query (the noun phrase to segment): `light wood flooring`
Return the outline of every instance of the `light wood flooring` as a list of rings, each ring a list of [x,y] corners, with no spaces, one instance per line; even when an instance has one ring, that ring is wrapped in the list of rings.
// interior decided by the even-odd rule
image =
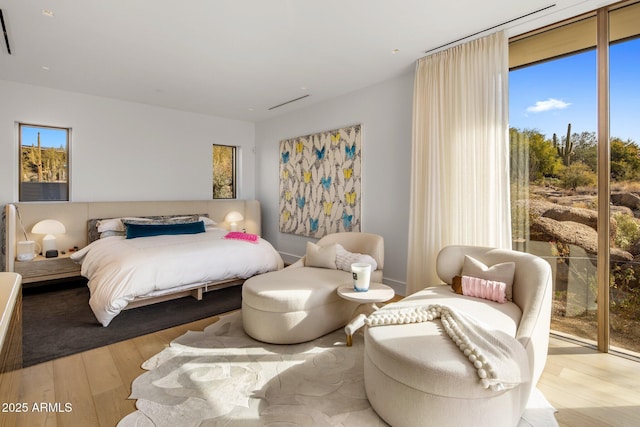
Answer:
[[[0,426],[73,426],[115,426],[120,419],[135,410],[135,401],[127,399],[132,381],[142,373],[141,364],[167,346],[171,340],[190,330],[201,330],[219,318],[214,317],[37,365],[0,376]],[[538,387],[558,410],[556,417],[561,426],[640,426],[640,363],[613,355],[598,353],[594,350],[552,337],[545,371]],[[18,413],[18,409],[26,409],[26,413]],[[40,408],[42,402],[48,407]],[[68,402],[72,407],[64,408]]]

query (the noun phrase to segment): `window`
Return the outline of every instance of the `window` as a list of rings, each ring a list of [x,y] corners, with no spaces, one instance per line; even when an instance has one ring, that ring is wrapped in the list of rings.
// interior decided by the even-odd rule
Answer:
[[[236,147],[223,145],[218,145],[214,144],[212,156],[213,158],[213,199],[231,199],[236,198]]]
[[[19,201],[69,201],[69,151],[70,129],[55,127],[24,124],[19,123]]]
[[[640,2],[624,2],[518,38],[510,43],[510,116],[512,201],[514,248],[542,256],[549,261],[554,272],[552,331],[597,344],[600,351],[618,350],[637,355],[640,351],[640,229],[640,205],[632,202],[640,199],[640,127],[634,113],[640,94],[638,71],[640,52]]]

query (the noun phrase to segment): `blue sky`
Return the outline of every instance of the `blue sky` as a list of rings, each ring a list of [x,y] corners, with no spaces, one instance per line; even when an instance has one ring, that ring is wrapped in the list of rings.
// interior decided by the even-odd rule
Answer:
[[[536,129],[550,138],[554,132],[560,137],[566,135],[568,122],[572,124],[572,133],[595,132],[597,125],[596,96],[596,52],[593,50],[509,72],[509,104],[510,126],[521,129]],[[625,140],[631,139],[640,145],[640,38],[610,46],[610,118],[611,136]]]
[[[40,132],[41,147],[53,147],[55,148],[66,147],[66,131],[62,129],[42,128],[37,128],[25,126],[21,126],[22,132],[22,145],[31,146],[37,146],[37,133]]]

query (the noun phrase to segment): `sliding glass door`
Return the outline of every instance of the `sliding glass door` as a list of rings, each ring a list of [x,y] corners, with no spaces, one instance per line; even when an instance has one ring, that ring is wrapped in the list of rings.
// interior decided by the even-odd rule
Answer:
[[[609,10],[601,10],[513,40],[510,45],[510,113],[512,208],[514,248],[539,255],[548,260],[554,272],[554,288],[552,328],[555,332],[578,338],[608,351],[609,343],[626,351],[640,352],[640,261],[640,217],[640,130],[636,107],[640,101],[640,51],[636,13],[640,6],[638,2]]]

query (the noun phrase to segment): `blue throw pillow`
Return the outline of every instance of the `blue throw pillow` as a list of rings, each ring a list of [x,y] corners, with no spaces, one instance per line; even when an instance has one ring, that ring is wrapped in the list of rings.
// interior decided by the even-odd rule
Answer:
[[[204,221],[199,221],[197,222],[174,224],[138,224],[130,223],[126,224],[126,239],[163,235],[195,234],[196,234],[205,232]]]

